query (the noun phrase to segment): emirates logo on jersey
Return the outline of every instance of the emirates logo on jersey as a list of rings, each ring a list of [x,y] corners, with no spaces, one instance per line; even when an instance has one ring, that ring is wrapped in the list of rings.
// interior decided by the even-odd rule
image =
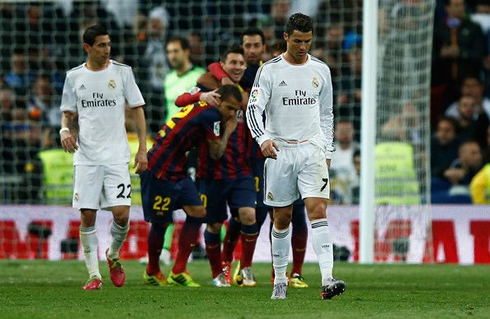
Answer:
[[[112,80],[109,80],[108,84],[108,88],[111,89],[111,90],[116,88],[116,83],[114,79],[110,79]]]
[[[314,88],[318,88],[318,87],[320,83],[319,81],[315,76],[312,80],[312,85]]]

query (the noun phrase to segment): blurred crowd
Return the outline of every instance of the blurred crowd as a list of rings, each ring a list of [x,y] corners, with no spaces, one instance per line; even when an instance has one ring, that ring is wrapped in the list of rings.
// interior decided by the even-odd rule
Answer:
[[[268,51],[261,59],[266,62],[272,55],[272,49],[280,44],[286,21],[290,14],[300,11],[316,19],[315,42],[310,53],[329,64],[334,88],[334,107],[336,115],[335,138],[337,151],[332,162],[332,201],[339,204],[357,204],[359,200],[362,49],[362,0],[239,0],[226,2],[214,0],[176,2],[157,0],[104,0],[86,1],[59,0],[51,2],[0,2],[0,153],[0,203],[44,203],[42,163],[37,155],[44,150],[59,147],[60,112],[59,103],[66,71],[84,62],[85,54],[81,45],[81,35],[88,26],[98,23],[104,26],[111,35],[113,59],[131,66],[147,103],[145,108],[150,136],[155,136],[166,117],[164,81],[171,68],[164,45],[171,36],[184,36],[189,40],[192,64],[204,67],[217,60],[222,50],[240,41],[240,34],[247,27],[255,26],[264,30]],[[434,23],[431,82],[431,154],[427,156],[432,172],[432,202],[437,203],[472,203],[470,182],[490,159],[490,98],[490,3],[485,0],[437,0]],[[401,103],[379,123],[378,137],[399,140],[420,148],[428,139],[422,131],[421,101],[423,92],[412,89],[408,95],[402,92],[395,96]],[[380,36],[388,52],[407,29],[417,28],[412,19],[405,19],[389,34],[384,32],[390,19],[402,14],[406,17],[418,17],[425,8],[423,1],[403,0],[386,2],[391,4],[392,10],[379,12]],[[410,69],[418,67],[428,69],[428,65],[382,65],[387,71],[391,67],[404,68],[405,78],[398,78],[388,71],[384,80],[416,88],[418,83],[425,81],[423,73],[410,76]],[[410,54],[407,48],[401,54]]]

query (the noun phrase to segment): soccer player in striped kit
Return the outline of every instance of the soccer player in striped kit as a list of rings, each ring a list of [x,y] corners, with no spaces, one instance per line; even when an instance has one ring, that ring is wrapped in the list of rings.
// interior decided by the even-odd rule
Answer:
[[[218,91],[221,97],[219,104],[215,108],[202,101],[188,105],[172,116],[160,131],[154,144],[148,153],[148,170],[141,174],[141,189],[145,219],[152,224],[148,237],[148,250],[149,262],[144,275],[145,282],[157,286],[164,286],[170,284],[199,287],[185,270],[185,263],[181,271],[176,271],[175,265],[167,281],[161,272],[159,264],[159,258],[164,240],[164,234],[168,225],[173,222],[173,211],[182,208],[190,218],[203,218],[206,214],[205,208],[193,182],[187,173],[187,152],[193,147],[197,147],[203,144],[207,146],[209,156],[215,160],[219,159],[225,152],[230,136],[237,126],[236,113],[240,108],[242,96],[239,90],[235,86],[227,85],[221,87]],[[179,244],[179,251],[189,249],[186,253],[188,257],[197,238],[181,237]]]
[[[238,212],[236,218],[240,220],[240,229],[243,246],[243,250],[238,271],[234,278],[237,285],[254,287],[256,283],[251,267],[253,255],[258,234],[258,229],[255,218],[255,203],[256,199],[255,186],[250,164],[250,135],[244,117],[244,111],[242,110],[237,113],[237,128],[230,138],[224,156],[218,161],[212,160],[209,156],[206,147],[200,147],[198,166],[196,177],[200,193],[206,202],[207,215],[206,219],[207,227],[204,235],[213,278],[213,284],[218,287],[227,287],[231,284],[226,279],[226,274],[223,268],[221,251],[220,232],[223,222],[228,218],[227,209],[227,203],[230,207],[230,210]],[[232,47],[222,54],[221,65],[232,81],[240,88],[239,83],[245,71],[245,62],[242,47]],[[199,78],[196,90],[209,91],[216,89],[220,84],[217,79],[208,72]],[[177,99],[176,104],[183,105],[197,98],[197,93],[192,94],[186,93]],[[186,219],[185,230],[189,229],[191,220]],[[184,236],[184,229],[181,238],[192,236],[190,232]],[[176,263],[185,256],[181,256],[179,251]],[[244,95],[248,95],[241,89]]]
[[[289,18],[284,35],[287,45],[287,52],[265,63],[257,73],[248,104],[246,119],[252,136],[260,146],[266,160],[264,172],[265,180],[265,204],[274,207],[274,224],[272,234],[272,244],[273,264],[275,275],[273,292],[270,299],[287,299],[288,279],[286,275],[291,237],[289,227],[291,220],[293,202],[300,197],[304,199],[307,212],[312,228],[312,244],[319,262],[322,279],[321,299],[329,299],[344,292],[346,287],[344,281],[333,278],[333,245],[326,213],[330,190],[328,169],[333,148],[333,121],[332,88],[330,70],[326,64],[308,54],[313,38],[313,23],[311,18],[300,13],[296,13]],[[262,118],[264,111],[266,120],[264,125]]]

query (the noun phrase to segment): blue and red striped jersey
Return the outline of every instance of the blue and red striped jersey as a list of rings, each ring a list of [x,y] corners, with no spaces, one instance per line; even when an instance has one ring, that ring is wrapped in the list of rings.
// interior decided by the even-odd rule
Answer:
[[[220,139],[220,134],[221,116],[218,110],[204,102],[202,101],[189,105],[183,108],[171,118],[168,121],[159,132],[154,144],[148,153],[148,168],[157,178],[170,181],[177,181],[181,180],[187,176],[187,157],[186,153],[193,147],[203,146],[207,148],[207,139],[212,140]]]
[[[215,179],[217,180],[238,178],[252,175],[250,160],[250,149],[251,135],[245,120],[245,112],[241,110],[237,112],[238,121],[236,130],[230,136],[224,155],[218,160],[213,160],[209,155],[208,144],[202,144],[199,148],[198,169],[195,177],[203,179]]]

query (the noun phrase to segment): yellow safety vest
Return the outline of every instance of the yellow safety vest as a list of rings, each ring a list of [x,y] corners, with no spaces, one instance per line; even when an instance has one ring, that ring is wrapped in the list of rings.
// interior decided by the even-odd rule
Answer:
[[[484,168],[483,167],[485,174],[486,172],[487,177],[487,181],[489,181],[486,186],[485,193],[485,202],[488,204],[490,204],[490,164],[486,164]]]
[[[383,142],[376,145],[375,150],[375,202],[379,205],[416,205],[421,203],[420,189],[415,169],[414,170],[413,147],[407,143],[397,142]]]
[[[43,172],[43,183],[45,202],[46,204],[59,205],[68,205],[72,203],[73,185],[73,177],[74,173],[73,166],[73,155],[64,151],[63,149],[59,148],[53,149],[44,150],[38,153],[38,156],[42,162]]]

